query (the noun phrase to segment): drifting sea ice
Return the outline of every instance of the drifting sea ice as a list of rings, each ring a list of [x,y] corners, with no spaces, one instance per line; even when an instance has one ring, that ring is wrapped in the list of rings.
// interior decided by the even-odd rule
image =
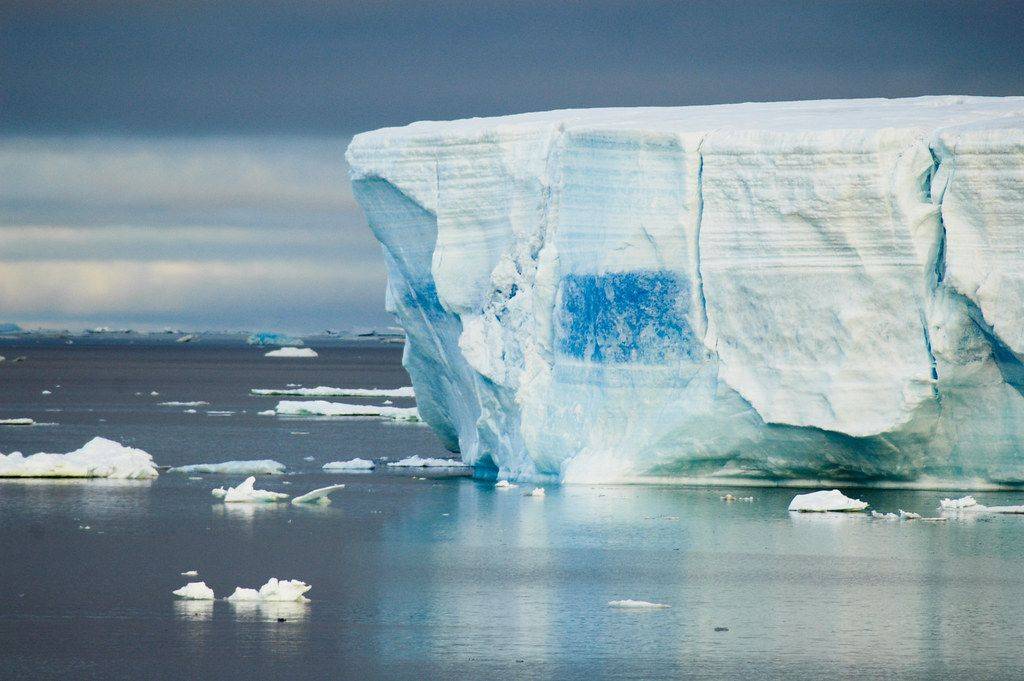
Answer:
[[[245,461],[229,461],[221,463],[203,463],[180,466],[171,468],[168,472],[191,474],[255,475],[282,475],[286,466],[274,460],[247,460]]]
[[[205,406],[210,404],[206,401],[166,401],[158,403],[158,405],[163,406],[175,406],[188,407]]]
[[[264,357],[281,358],[313,358],[318,357],[318,353],[311,348],[284,347],[265,353]]]
[[[497,489],[512,489],[517,487],[518,485],[512,483],[507,480],[500,480],[495,483],[494,487]]]
[[[193,569],[194,570],[188,570],[180,573],[182,577],[183,576],[190,577],[195,577],[199,575],[198,571]]]
[[[369,470],[375,468],[374,462],[367,459],[355,458],[350,460],[329,462],[323,465],[322,469],[326,471],[355,470]]]
[[[31,426],[35,424],[34,420],[30,418],[13,418],[9,419],[0,419],[0,425],[13,426]]]
[[[345,488],[344,484],[333,485],[315,489],[305,494],[295,497],[290,502],[295,505],[310,504],[317,504],[326,505],[331,503],[329,496],[330,493]]]
[[[65,454],[39,453],[25,457],[19,451],[6,455],[0,454],[0,477],[58,477],[132,479],[149,479],[158,477],[158,471],[151,456],[143,450],[124,446],[114,441],[100,437],[95,437],[79,449]]]
[[[958,514],[975,513],[1016,514],[1024,514],[1024,505],[986,506],[977,502],[973,496],[967,496],[957,499],[942,499],[940,502],[940,510],[944,513],[954,513]]]
[[[280,580],[276,578],[270,578],[268,582],[258,589],[236,587],[235,591],[227,597],[227,601],[294,602],[306,602],[310,600],[303,595],[310,590],[311,586],[299,580]]]
[[[214,600],[215,596],[214,591],[202,581],[197,582],[190,582],[172,592],[177,597],[188,600]]]
[[[543,487],[536,487],[531,490],[524,493],[524,496],[533,497],[543,497],[547,494]]]
[[[459,468],[470,467],[461,460],[451,459],[425,458],[415,455],[395,462],[386,463],[388,467],[425,468],[429,467],[452,468]]]
[[[788,511],[809,512],[851,512],[862,511],[868,507],[868,503],[847,497],[838,490],[823,491],[825,490],[795,496],[788,507]]]
[[[609,606],[614,608],[631,609],[663,609],[671,607],[670,605],[641,600],[625,599],[623,600],[613,600],[608,602]]]
[[[294,388],[290,387],[279,389],[254,388],[249,391],[255,395],[274,395],[312,397],[333,397],[338,396],[361,397],[396,397],[411,398],[415,397],[414,389],[410,386],[390,389],[339,388],[323,386],[312,388]]]
[[[416,407],[407,408],[339,403],[320,400],[313,401],[281,401],[277,404],[276,413],[280,415],[327,416],[374,416],[398,420],[419,421],[420,417]]]
[[[288,498],[288,494],[270,491],[254,489],[255,477],[251,476],[235,488],[217,488],[211,491],[212,495],[223,499],[224,503],[272,503],[282,501]]]

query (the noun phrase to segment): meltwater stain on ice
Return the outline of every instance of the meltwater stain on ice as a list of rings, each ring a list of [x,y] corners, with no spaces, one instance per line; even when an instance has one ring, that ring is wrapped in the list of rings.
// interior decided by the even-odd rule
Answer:
[[[574,358],[599,363],[634,363],[654,364],[678,357],[696,357],[695,338],[684,308],[690,298],[690,284],[670,271],[631,271],[605,274],[570,274],[562,278],[556,332],[558,346],[564,354]]]

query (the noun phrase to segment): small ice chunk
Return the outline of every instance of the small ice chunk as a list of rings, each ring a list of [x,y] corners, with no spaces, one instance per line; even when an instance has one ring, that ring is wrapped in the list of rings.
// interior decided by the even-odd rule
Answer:
[[[322,469],[326,471],[351,470],[367,470],[375,468],[374,462],[370,460],[359,458],[355,458],[350,460],[329,462],[323,465]]]
[[[160,393],[159,392],[154,390],[155,391],[151,391],[150,394],[152,396],[159,396]]]
[[[912,512],[907,512],[899,508],[899,518],[902,520],[910,520],[921,519],[922,517],[920,514]]]
[[[389,399],[385,399],[382,404],[387,405],[392,405],[394,404],[393,400]]]
[[[183,576],[190,577],[195,577],[199,575],[198,571],[193,569],[194,570],[188,570],[180,573],[182,577]]]
[[[246,460],[244,461],[229,461],[221,463],[204,463],[181,466],[171,468],[168,472],[191,474],[257,475],[279,475],[284,473],[285,465],[273,460]]]
[[[205,406],[210,403],[206,401],[166,401],[158,403],[161,406],[179,406],[188,407]]]
[[[276,413],[283,415],[318,416],[375,416],[399,420],[420,421],[420,417],[416,407],[403,408],[397,407],[337,403],[320,400],[311,401],[281,401],[277,404]]]
[[[228,416],[236,414],[234,411],[224,410],[207,410],[205,414],[212,416]]]
[[[311,462],[316,460],[315,457],[311,456],[306,456],[308,457],[303,457],[303,460],[306,461]]]
[[[289,386],[283,389],[271,388],[254,388],[249,391],[255,395],[273,395],[315,397],[336,397],[340,396],[361,397],[388,397],[411,398],[416,397],[412,386],[382,389],[378,388],[365,389],[361,388],[344,388],[321,386],[310,388],[302,388]]]
[[[536,487],[531,490],[525,493],[524,496],[535,497],[544,497],[546,493],[544,487]]]
[[[334,491],[345,488],[345,484],[337,484],[315,489],[305,494],[296,497],[292,499],[291,503],[297,505],[314,503],[323,505],[330,504],[331,501],[328,495]]]
[[[1011,506],[993,506],[985,507],[989,513],[1010,514],[1024,514],[1024,505],[1013,505]]]
[[[318,357],[318,353],[311,348],[301,348],[290,346],[266,352],[264,357],[287,358],[313,358]]]
[[[627,599],[622,600],[613,600],[608,602],[609,606],[614,608],[633,609],[663,609],[672,607],[666,604],[659,603],[641,600]]]
[[[151,455],[142,450],[124,446],[117,442],[101,437],[95,437],[79,449],[65,454],[39,453],[25,457],[19,451],[6,455],[0,454],[0,477],[53,477],[139,479],[157,478],[158,472]]]
[[[212,490],[211,489],[211,493],[214,497],[221,498],[225,497],[227,493],[227,489],[223,487],[219,487]]]
[[[433,458],[425,458],[415,455],[396,462],[391,462],[387,463],[387,467],[406,467],[419,468],[434,467],[457,468],[467,467],[469,465],[460,460]]]
[[[183,413],[189,414],[193,414],[198,413],[196,409],[190,408],[188,409],[183,410]]]
[[[224,503],[271,503],[286,500],[289,495],[282,493],[270,491],[254,489],[255,477],[251,476],[236,487],[224,490],[223,499]],[[215,496],[220,496],[217,489],[212,492]]]
[[[230,601],[293,602],[307,602],[310,600],[303,595],[310,590],[311,586],[301,581],[295,580],[279,580],[275,577],[271,579],[258,590],[250,588],[236,587],[235,591],[226,599]]]
[[[973,496],[966,496],[956,499],[951,499],[945,498],[940,501],[940,509],[943,511],[982,511],[986,508],[979,504]]]
[[[202,581],[197,582],[189,582],[184,586],[171,592],[180,598],[190,600],[215,600],[214,591]]]
[[[809,512],[851,512],[862,511],[868,507],[868,503],[847,497],[838,490],[823,491],[825,490],[795,496],[788,507],[788,511]]]
[[[900,516],[895,513],[881,513],[877,511],[872,510],[870,515],[872,519],[883,520],[899,520]]]
[[[494,487],[497,489],[513,489],[519,486],[506,480],[500,480],[495,483]]]
[[[49,395],[53,393],[49,390],[45,390],[41,391],[42,396],[43,395]]]
[[[12,418],[8,419],[0,419],[0,425],[13,426],[30,426],[35,424],[34,420],[30,418]]]
[[[257,412],[258,417],[259,416],[274,416],[276,415],[276,411],[272,409],[270,410],[265,410]]]

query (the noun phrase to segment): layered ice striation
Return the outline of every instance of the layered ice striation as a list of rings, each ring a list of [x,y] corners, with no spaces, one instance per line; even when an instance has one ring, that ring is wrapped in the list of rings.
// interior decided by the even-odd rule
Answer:
[[[419,413],[466,462],[508,477],[587,482],[656,479],[750,483],[983,487],[1024,486],[1024,126],[1024,98],[925,97],[900,100],[849,100],[664,108],[563,111],[451,122],[425,122],[357,135],[347,152],[355,191],[382,246],[389,273],[388,304],[407,332],[404,362],[413,380]]]

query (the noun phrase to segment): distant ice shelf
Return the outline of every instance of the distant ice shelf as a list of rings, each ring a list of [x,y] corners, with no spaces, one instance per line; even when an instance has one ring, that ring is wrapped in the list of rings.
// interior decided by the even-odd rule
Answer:
[[[356,135],[347,152],[354,191],[383,250],[389,276],[386,302],[407,333],[403,362],[413,379],[419,414],[465,462],[504,478],[580,482],[655,480],[830,486],[863,485],[980,489],[1024,486],[1024,220],[1024,99],[946,96],[896,100],[866,99],[658,108],[572,110],[447,122],[425,122]]]

